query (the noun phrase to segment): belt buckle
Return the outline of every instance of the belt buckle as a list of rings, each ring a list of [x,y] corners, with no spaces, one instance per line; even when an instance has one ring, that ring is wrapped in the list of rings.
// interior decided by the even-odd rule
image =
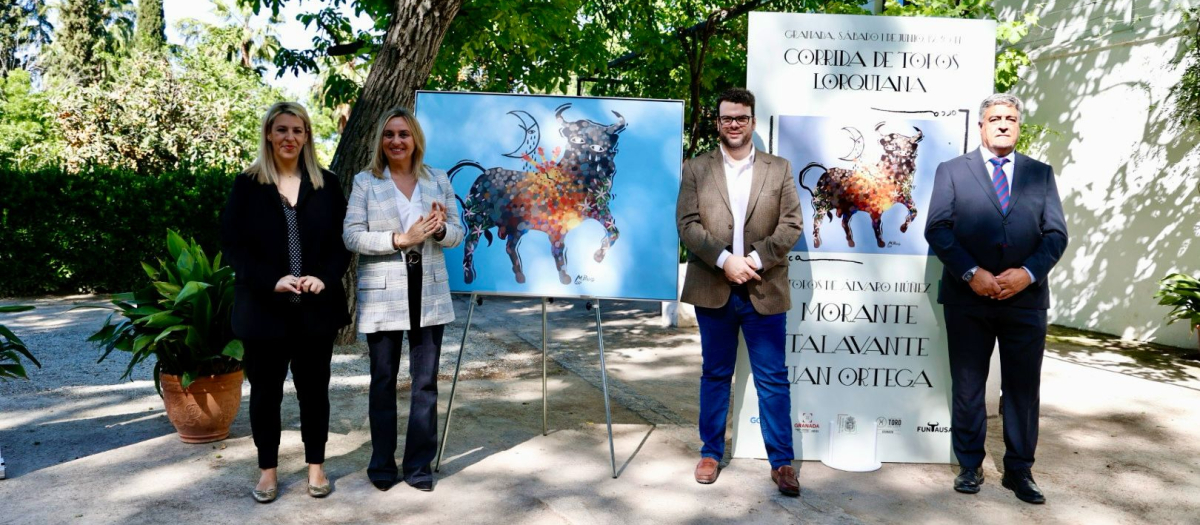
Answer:
[[[420,251],[413,250],[405,253],[405,260],[408,265],[416,265],[421,263],[421,255]]]

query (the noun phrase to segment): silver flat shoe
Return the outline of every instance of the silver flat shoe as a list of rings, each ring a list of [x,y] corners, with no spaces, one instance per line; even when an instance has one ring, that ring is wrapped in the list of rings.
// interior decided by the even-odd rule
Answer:
[[[277,497],[278,492],[277,487],[266,490],[252,490],[252,496],[257,502],[266,504],[274,501]]]
[[[323,498],[327,496],[331,493],[331,484],[328,482],[322,485],[316,485],[308,484],[308,493],[311,497],[318,498]]]

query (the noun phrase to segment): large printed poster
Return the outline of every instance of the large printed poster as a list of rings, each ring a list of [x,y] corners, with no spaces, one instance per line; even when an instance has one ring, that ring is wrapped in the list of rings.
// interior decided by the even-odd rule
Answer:
[[[995,45],[994,21],[830,15],[750,13],[747,85],[757,95],[757,145],[791,160],[802,205],[805,232],[789,258],[793,308],[787,317],[787,366],[792,388],[792,419],[797,459],[828,459],[830,437],[864,445],[863,434],[875,433],[876,449],[843,449],[838,453],[874,457],[886,462],[951,462],[949,367],[940,305],[935,301],[942,268],[923,237],[936,165],[978,146],[977,106],[992,91]],[[734,454],[740,457],[766,457],[758,421],[758,400],[743,356],[737,371]]]
[[[451,291],[546,297],[584,297],[673,300],[677,297],[678,240],[674,217],[682,164],[683,105],[682,101],[421,91],[417,95],[416,114],[426,135],[426,164],[446,170],[460,202],[466,233],[463,245],[445,252]]]

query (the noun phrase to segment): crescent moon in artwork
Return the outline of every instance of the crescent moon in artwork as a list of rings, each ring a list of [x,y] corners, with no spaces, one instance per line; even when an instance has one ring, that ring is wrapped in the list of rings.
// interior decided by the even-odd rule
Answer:
[[[840,160],[849,161],[855,161],[862,157],[865,145],[862,134],[855,128],[851,127],[844,127],[842,129],[848,132],[854,144],[850,152],[845,156],[840,158]]]
[[[519,126],[523,131],[523,140],[521,144],[511,152],[503,155],[507,157],[519,159],[524,155],[532,155],[536,150],[540,142],[540,128],[537,122],[531,115],[524,111],[515,110],[507,113],[518,118],[521,123]]]

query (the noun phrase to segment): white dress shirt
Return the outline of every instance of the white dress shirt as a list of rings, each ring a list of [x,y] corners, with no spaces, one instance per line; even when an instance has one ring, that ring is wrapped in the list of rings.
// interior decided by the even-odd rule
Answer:
[[[421,191],[420,184],[415,184],[411,198],[405,196],[401,190],[393,182],[392,186],[395,191],[395,202],[401,226],[400,231],[407,232],[411,226],[419,220],[423,212]],[[386,167],[383,173],[388,180],[392,180],[390,172]]]
[[[750,196],[755,155],[755,150],[752,145],[749,155],[740,161],[732,158],[726,151],[724,145],[720,145],[720,151],[722,156],[726,182],[734,221],[732,248],[733,252],[725,250],[718,256],[717,265],[721,269],[730,255],[744,256],[744,230],[746,214]],[[762,263],[756,251],[749,254],[757,271],[763,268]]]
[[[1002,171],[1006,179],[1006,183],[1010,192],[1010,197],[1012,192],[1013,172],[1013,168],[1015,160],[1015,150],[1006,156],[999,158],[1007,159],[1007,162],[1002,165]],[[994,171],[994,166],[989,160],[996,157],[992,152],[981,146],[980,151],[986,172],[990,178]]]
[[[406,197],[400,189],[393,183],[393,187],[395,190],[395,201],[401,225],[401,231],[406,232],[422,216],[422,197],[419,184],[415,185],[413,192],[411,197]],[[389,170],[385,168],[384,173],[385,177],[391,180],[391,175]]]
[[[1003,157],[999,157],[1008,160],[1002,165],[1001,169],[1006,180],[1010,195],[1010,203],[1011,205],[1013,188],[1012,184],[1013,180],[1013,169],[1015,161],[1015,150]],[[986,173],[991,178],[996,166],[989,161],[998,157],[989,150],[980,145],[979,151],[982,158]],[[971,281],[967,276],[972,276],[978,268],[978,265],[969,271],[964,276],[964,280]],[[1021,267],[1026,270],[1030,278],[1031,283],[1036,282],[1036,277],[1025,267]]]

